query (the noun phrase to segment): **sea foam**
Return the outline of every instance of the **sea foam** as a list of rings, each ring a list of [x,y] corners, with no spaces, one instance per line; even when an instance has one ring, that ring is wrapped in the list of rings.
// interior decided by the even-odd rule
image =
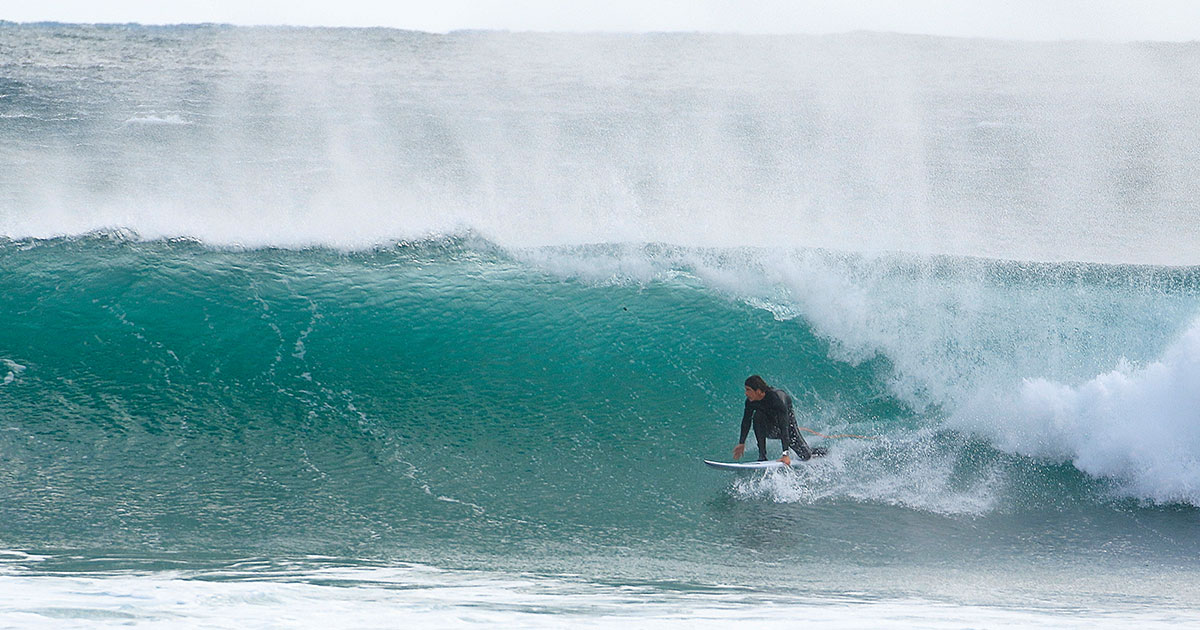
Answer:
[[[951,424],[989,437],[994,445],[1014,453],[1069,462],[1090,475],[1114,479],[1120,492],[1161,502],[1185,502],[1200,506],[1200,392],[1200,318],[1156,360],[1140,365],[1123,360],[1113,369],[1081,383],[1071,384],[1044,378],[1028,378],[1012,394],[984,396],[963,407]]]

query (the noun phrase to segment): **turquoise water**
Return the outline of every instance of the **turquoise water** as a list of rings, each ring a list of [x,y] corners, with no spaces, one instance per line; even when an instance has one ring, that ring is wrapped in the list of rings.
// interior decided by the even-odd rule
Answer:
[[[144,243],[98,236],[45,242],[10,242],[3,247],[5,328],[0,339],[9,374],[2,399],[5,476],[1,535],[7,547],[38,556],[11,562],[34,573],[151,570],[221,571],[255,557],[266,566],[316,554],[335,566],[404,562],[444,568],[580,576],[606,583],[745,584],[796,594],[870,592],[995,604],[1007,601],[998,586],[1066,605],[1083,592],[1114,604],[1132,596],[1190,608],[1194,596],[1197,516],[1190,497],[1159,503],[1124,492],[1121,477],[1091,477],[1065,460],[1026,457],[997,447],[984,432],[953,429],[952,400],[916,409],[895,392],[897,365],[885,356],[847,362],[801,318],[784,319],[703,285],[692,268],[644,282],[582,280],[524,261],[478,241],[431,242],[350,254],[321,250],[218,251],[192,242]],[[879,439],[825,441],[833,455],[794,474],[734,476],[706,469],[699,459],[726,457],[737,435],[742,373],[760,371],[795,393],[802,424],[826,432],[866,434]],[[1086,292],[1138,302],[1152,296],[1159,310],[1195,308],[1194,271],[1052,267],[1014,272],[1007,264],[963,261],[944,270],[975,267],[981,290],[1020,295],[1033,279]],[[1125,577],[1089,585],[1096,571]],[[1128,584],[1126,577],[1151,576],[1149,584]],[[1061,572],[1080,584],[1055,584]]]
[[[1024,197],[1048,154],[1019,131],[1059,115],[1039,78],[1003,77],[1031,109],[1005,136],[986,124],[959,136],[936,124],[961,115],[1008,120],[1021,112],[984,82],[951,93],[937,76],[924,78],[918,117],[926,126],[931,191],[988,185],[982,219],[938,198],[878,196],[871,170],[848,197],[817,194],[799,211],[786,155],[798,120],[825,135],[850,134],[903,154],[905,131],[859,116],[837,133],[809,117],[856,82],[792,68],[806,98],[790,106],[760,77],[744,78],[713,106],[710,80],[657,67],[644,77],[595,69],[560,86],[555,69],[582,68],[595,50],[624,51],[627,72],[673,45],[704,61],[726,41],[697,35],[674,40],[263,29],[3,26],[0,197],[0,539],[0,622],[17,626],[186,625],[221,628],[240,618],[261,626],[386,625],[399,614],[422,626],[703,625],[796,616],[836,626],[1076,626],[1195,623],[1200,519],[1200,276],[1186,191],[1172,185],[1190,169],[1131,159],[1123,201],[1081,179],[1080,206]],[[735,476],[703,467],[702,459],[727,459],[737,437],[743,378],[754,372],[792,393],[801,426],[868,438],[809,439],[832,453],[794,472]],[[923,45],[983,47],[967,56],[980,67],[1003,68],[1045,53],[1053,76],[1074,76],[1067,59],[1047,47],[879,38],[863,50],[897,52],[944,72]],[[317,99],[277,70],[323,71],[359,57],[379,62],[341,80],[358,90]],[[751,40],[750,55],[841,55],[846,41]],[[662,145],[657,116],[673,106],[699,144]],[[764,178],[749,191],[705,176],[724,162]],[[820,143],[794,148],[798,161],[867,160]],[[1070,106],[1120,120],[1127,103],[1082,97]],[[948,164],[1009,159],[1007,176],[970,174]],[[691,173],[671,166],[700,145],[720,149]],[[1157,140],[1158,155],[1187,151],[1186,128]],[[510,71],[487,90],[472,82],[495,63]],[[1159,60],[1167,74],[1194,54],[1186,46]],[[611,80],[641,107],[600,97]],[[461,135],[466,121],[493,122],[492,135]],[[1071,49],[1111,61],[1129,48]],[[567,51],[546,68],[530,50]],[[1170,94],[1154,120],[1176,116]]]

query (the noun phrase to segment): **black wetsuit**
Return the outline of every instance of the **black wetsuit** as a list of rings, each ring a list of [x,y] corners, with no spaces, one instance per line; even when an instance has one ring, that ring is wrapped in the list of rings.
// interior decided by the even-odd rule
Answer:
[[[759,461],[766,461],[766,439],[780,439],[784,450],[790,449],[802,460],[808,461],[814,454],[800,434],[794,415],[792,400],[788,393],[780,389],[768,387],[765,396],[759,401],[752,401],[747,398],[740,433],[739,444],[744,444],[750,428],[753,426],[759,454]]]

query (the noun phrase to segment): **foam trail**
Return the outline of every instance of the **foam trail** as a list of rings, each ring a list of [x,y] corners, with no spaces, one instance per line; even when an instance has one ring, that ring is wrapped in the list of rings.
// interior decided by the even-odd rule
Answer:
[[[1152,616],[1137,610],[1107,609],[1066,617],[1054,606],[959,604],[914,597],[865,597],[860,593],[835,598],[757,590],[725,585],[670,589],[650,584],[618,585],[575,578],[493,572],[440,571],[427,567],[416,567],[295,570],[285,575],[169,572],[30,576],[0,574],[0,585],[14,597],[0,604],[0,624],[39,629],[87,629],[117,627],[239,629],[249,626],[274,628],[391,627],[401,617],[414,627],[462,628],[501,627],[532,629],[569,627],[599,629],[628,627],[630,606],[636,606],[638,628],[668,629],[723,626],[741,623],[767,623],[799,617],[825,628],[907,628],[917,622],[932,627],[976,626],[982,619],[991,628],[1025,628],[1051,625],[1062,628],[1130,627],[1178,627],[1196,623],[1198,613],[1178,605],[1156,610]]]
[[[832,454],[795,470],[769,471],[764,474],[743,476],[735,481],[732,488],[736,496],[782,503],[814,504],[840,497],[899,506],[944,515],[981,515],[994,511],[1007,487],[997,466],[977,472],[972,483],[962,486],[959,471],[963,465],[963,447],[957,443],[954,449],[938,449],[938,433],[930,428],[875,442],[840,441]]]

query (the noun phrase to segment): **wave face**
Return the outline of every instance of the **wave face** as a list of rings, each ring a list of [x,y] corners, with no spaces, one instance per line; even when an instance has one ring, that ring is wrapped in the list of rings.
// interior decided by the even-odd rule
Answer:
[[[408,560],[544,567],[620,549],[618,565],[596,559],[602,570],[661,576],[653,558],[685,559],[717,581],[748,548],[800,561],[818,554],[833,563],[942,561],[970,553],[1009,563],[1033,531],[1046,530],[1045,552],[1065,559],[1194,558],[1191,506],[1200,505],[1196,485],[1195,387],[1200,293],[1196,269],[1009,263],[962,259],[659,246],[598,246],[507,250],[477,239],[436,240],[352,253],[329,250],[217,250],[193,241],[138,242],[118,234],[45,241],[11,241],[0,246],[0,361],[0,456],[5,461],[0,538],[16,549],[150,548],[189,553],[397,554]],[[756,371],[794,394],[800,424],[823,433],[853,433],[877,438],[824,440],[834,454],[796,474],[732,477],[702,468],[700,458],[725,458],[736,438],[744,376]],[[767,506],[780,506],[804,524],[780,533]],[[890,533],[897,518],[909,519],[922,535],[897,542]],[[1093,543],[1111,536],[1129,537],[1120,552]],[[849,535],[858,543],[836,552],[827,545]]]
[[[0,24],[0,233],[14,238],[74,235],[98,229],[131,229],[148,238],[192,236],[213,244],[363,247],[470,230],[502,245],[529,246],[655,241],[686,246],[776,246],[919,252],[1020,259],[1200,265],[1200,222],[1194,221],[1200,174],[1199,47],[1194,44],[1015,43],[864,34],[827,37],[763,37],[703,35],[553,35],[490,33],[427,34],[386,30],[21,25]]]

